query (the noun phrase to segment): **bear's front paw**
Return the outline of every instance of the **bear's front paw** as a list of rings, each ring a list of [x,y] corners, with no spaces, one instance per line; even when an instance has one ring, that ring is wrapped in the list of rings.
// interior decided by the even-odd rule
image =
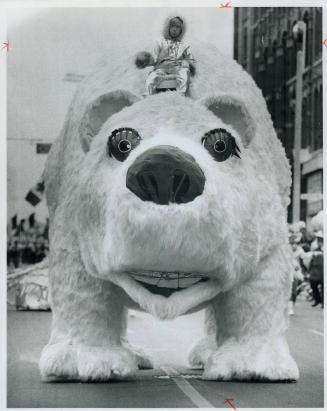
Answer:
[[[296,381],[299,377],[299,373],[297,365],[289,353],[287,345],[279,341],[278,343],[270,342],[260,346],[254,342],[242,345],[236,343],[228,343],[224,344],[208,358],[204,371],[203,379],[212,380],[224,380],[228,381],[233,380],[247,381],[251,380],[266,381]]]
[[[121,378],[133,374],[137,369],[137,363],[136,356],[126,349],[122,347],[100,347],[77,345],[72,345],[61,343],[59,344],[49,344],[43,350],[40,361],[40,372],[43,380],[78,379],[84,381],[100,381]]]

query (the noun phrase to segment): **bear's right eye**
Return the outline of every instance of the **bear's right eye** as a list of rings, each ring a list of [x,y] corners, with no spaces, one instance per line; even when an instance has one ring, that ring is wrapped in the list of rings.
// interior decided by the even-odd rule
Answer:
[[[224,161],[230,157],[233,156],[240,158],[240,150],[236,143],[235,139],[227,130],[219,128],[208,131],[202,138],[202,143],[203,145],[216,161],[220,162]]]
[[[131,151],[140,143],[141,139],[138,133],[135,129],[126,127],[127,128],[120,128],[113,131],[108,140],[107,146],[108,152],[109,157],[115,157],[119,161],[124,161],[128,156]]]

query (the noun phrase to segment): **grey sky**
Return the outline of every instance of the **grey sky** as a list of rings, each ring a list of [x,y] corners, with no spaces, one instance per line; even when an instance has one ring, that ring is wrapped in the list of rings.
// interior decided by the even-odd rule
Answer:
[[[225,54],[232,55],[233,33],[233,10],[221,10],[217,8],[139,8],[82,8],[8,9],[8,37],[12,49],[8,55],[7,66],[8,96],[8,139],[54,139],[62,126],[64,116],[77,84],[62,81],[67,72],[85,74],[91,70],[104,53],[114,49],[123,53],[123,45],[131,39],[144,38],[145,44],[159,35],[163,18],[172,12],[182,14],[187,20],[190,37],[196,37],[201,41],[213,43]]]

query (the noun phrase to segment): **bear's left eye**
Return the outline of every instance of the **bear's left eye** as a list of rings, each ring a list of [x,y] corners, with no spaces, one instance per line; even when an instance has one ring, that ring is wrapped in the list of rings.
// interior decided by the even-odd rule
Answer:
[[[211,130],[203,136],[201,141],[203,145],[208,151],[216,161],[224,161],[231,156],[235,156],[241,158],[239,154],[240,150],[236,143],[235,139],[227,130],[220,128]]]
[[[129,154],[140,142],[141,138],[136,130],[131,128],[125,127],[127,128],[120,128],[113,131],[108,140],[107,146],[108,150],[108,154],[110,157],[114,156],[117,160],[122,162],[127,158]]]

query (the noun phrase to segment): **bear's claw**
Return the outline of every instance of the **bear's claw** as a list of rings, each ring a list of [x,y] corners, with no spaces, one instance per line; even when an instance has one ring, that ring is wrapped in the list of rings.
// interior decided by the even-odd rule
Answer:
[[[77,379],[78,373],[75,355],[72,345],[59,343],[57,344],[49,344],[44,347],[40,360],[39,364],[40,372],[42,380],[63,379]]]

